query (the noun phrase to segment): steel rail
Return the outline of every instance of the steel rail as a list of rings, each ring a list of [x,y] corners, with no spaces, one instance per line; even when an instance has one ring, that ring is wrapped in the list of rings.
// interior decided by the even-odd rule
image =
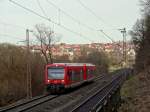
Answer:
[[[49,95],[41,95],[43,96],[38,96],[31,99],[30,100],[24,99],[24,101],[22,100],[24,102],[20,103],[16,104],[16,103],[9,105],[5,107],[0,108],[0,112],[4,112],[9,111],[11,110],[19,107],[25,105],[29,103],[31,103],[43,98],[47,97]],[[100,80],[101,79],[105,77],[103,76],[99,76],[95,78],[94,81]]]
[[[96,110],[99,105],[100,107],[100,103],[102,106],[102,104],[106,97],[107,99],[107,96],[110,97],[112,96],[109,96],[111,92],[112,93],[114,90],[115,92],[115,89],[119,88],[119,87],[118,83],[120,83],[121,82],[121,78],[117,84],[116,82],[109,90],[108,92],[107,90],[107,92],[101,99],[91,110],[91,111],[95,111],[98,112]],[[99,111],[99,110],[98,109],[98,111]]]
[[[119,82],[117,81],[118,83],[115,83],[117,79],[117,80],[122,77],[120,75],[114,78],[112,81],[108,83],[99,90],[95,92],[95,93],[88,97],[88,98],[76,106],[75,108],[72,109],[70,112],[81,112],[81,110],[80,110],[88,102],[99,93],[108,88],[108,87],[111,86],[111,88],[116,86]],[[104,98],[104,96],[101,98],[101,101]],[[107,91],[106,92],[110,91],[110,89]],[[114,83],[114,84],[113,83]],[[113,85],[112,84],[113,84]],[[93,108],[92,108],[93,109]]]
[[[40,95],[42,96],[38,96],[31,99],[25,99],[19,100],[23,102],[19,103],[14,103],[4,107],[0,108],[0,112],[3,111],[9,110],[15,108],[15,107],[24,105],[31,102],[39,99],[47,96],[48,95]]]
[[[49,95],[44,95],[39,97],[38,97],[30,100],[26,102],[24,102],[20,104],[11,106],[12,107],[8,107],[1,109],[0,108],[0,112],[21,112],[29,109],[34,107],[43,103],[51,100],[59,96],[57,95],[53,95],[47,96]]]
[[[49,101],[57,97],[59,95],[50,95],[52,96],[45,95],[41,95],[43,96],[34,97],[34,98],[30,100],[26,100],[21,103],[15,104],[15,103],[11,105],[4,107],[0,108],[0,112],[10,112],[14,111],[17,112],[21,112],[29,109],[36,106],[48,101]],[[105,75],[103,75],[95,77],[94,81],[95,81],[105,78]],[[47,98],[48,97],[50,98]]]

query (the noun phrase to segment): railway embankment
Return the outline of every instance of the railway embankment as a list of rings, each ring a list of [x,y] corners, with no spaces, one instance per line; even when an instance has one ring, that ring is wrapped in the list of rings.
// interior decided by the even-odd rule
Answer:
[[[40,98],[34,100],[34,99],[26,103],[23,103],[23,104],[10,107],[2,108],[0,111],[5,112],[15,112],[19,110],[20,111],[34,112],[41,111],[52,111],[69,112],[77,106],[80,104],[82,104],[83,101],[87,101],[87,98],[94,98],[95,94],[97,97],[96,96],[96,100],[89,100],[93,102],[97,101],[97,99],[99,96],[99,98],[101,101],[101,103],[107,103],[105,96],[109,96],[107,94],[111,92],[113,93],[111,94],[118,93],[119,92],[115,92],[116,90],[117,89],[122,81],[123,75],[120,74],[124,72],[121,70],[115,72],[116,75],[113,75],[114,73],[111,75],[106,75],[99,77],[95,78],[94,82],[92,83],[90,83],[69,91],[64,94],[61,95],[52,99],[51,100],[52,95]],[[116,98],[114,98],[113,97],[114,101],[116,101]],[[113,89],[115,91],[110,91]],[[117,94],[115,96],[119,96]],[[114,97],[114,95],[110,95],[112,96]],[[90,105],[92,104],[94,103],[90,103]],[[96,95],[99,94],[100,92],[100,95]],[[49,98],[50,96],[50,100]]]
[[[143,72],[135,76],[128,78],[130,79],[126,81],[123,86],[121,90],[121,96],[123,100],[123,101],[120,108],[119,108],[118,112],[149,112],[150,110],[150,81],[147,77],[147,72]]]

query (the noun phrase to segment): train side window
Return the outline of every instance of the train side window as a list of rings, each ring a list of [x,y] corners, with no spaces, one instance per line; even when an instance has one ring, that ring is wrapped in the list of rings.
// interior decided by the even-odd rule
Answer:
[[[68,70],[68,74],[69,80],[73,81],[72,80],[72,70],[70,70],[72,69]]]
[[[84,74],[83,73],[83,69],[80,70],[80,75]]]
[[[90,73],[90,69],[87,69],[87,75],[91,74]]]
[[[70,80],[73,81],[81,81],[83,78],[83,69],[78,69],[74,70],[68,70],[68,75]]]
[[[81,69],[80,72],[80,80],[84,79],[83,78],[83,69]]]
[[[74,81],[78,80],[77,79],[76,71],[74,69],[72,72],[72,80]]]
[[[95,70],[93,69],[87,69],[87,76],[90,77],[91,77],[95,74]]]
[[[68,70],[68,75],[70,76],[72,74],[72,70]]]

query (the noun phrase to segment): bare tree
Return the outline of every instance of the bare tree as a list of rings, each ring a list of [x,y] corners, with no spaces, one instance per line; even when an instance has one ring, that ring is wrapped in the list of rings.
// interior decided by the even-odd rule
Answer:
[[[136,23],[133,28],[133,31],[130,32],[134,43],[136,46],[136,55],[135,66],[135,70],[138,72],[142,72],[142,71],[147,69],[148,67],[149,69],[150,63],[150,37],[149,39],[150,35],[150,0],[141,0],[142,9],[141,7],[142,13],[142,18],[136,22]]]
[[[133,30],[129,32],[132,37],[132,40],[135,45],[136,48],[138,49],[141,43],[145,38],[145,31],[146,27],[145,29],[144,19],[139,19],[141,20],[138,19],[133,27]]]
[[[49,27],[44,24],[39,24],[35,25],[36,32],[35,30],[34,34],[36,37],[40,45],[40,50],[45,59],[46,63],[53,63],[52,50],[52,48],[57,41],[58,43],[59,38],[57,37],[55,37],[54,31]]]

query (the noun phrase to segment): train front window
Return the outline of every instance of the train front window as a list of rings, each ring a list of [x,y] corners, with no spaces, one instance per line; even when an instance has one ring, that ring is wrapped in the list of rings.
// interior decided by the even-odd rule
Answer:
[[[64,68],[48,68],[48,79],[64,79]]]

